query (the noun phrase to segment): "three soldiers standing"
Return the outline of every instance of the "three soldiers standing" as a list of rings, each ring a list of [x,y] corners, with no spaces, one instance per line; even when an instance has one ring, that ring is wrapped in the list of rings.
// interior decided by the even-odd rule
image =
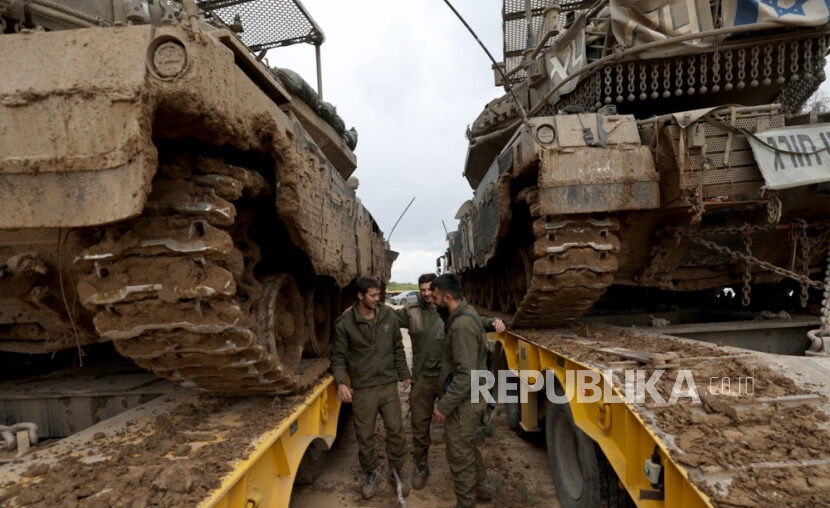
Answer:
[[[416,489],[424,488],[429,474],[428,456],[431,420],[445,421],[446,456],[453,476],[458,506],[474,506],[476,499],[491,500],[496,490],[488,478],[478,446],[484,403],[473,404],[469,398],[471,370],[486,370],[487,347],[484,326],[499,332],[504,331],[504,323],[497,319],[481,319],[463,299],[461,281],[453,274],[442,275],[424,274],[418,279],[420,294],[417,302],[396,311],[379,304],[380,284],[372,279],[357,279],[358,302],[336,321],[331,354],[332,366],[340,400],[353,403],[355,427],[358,439],[360,464],[365,476],[361,494],[367,499],[374,494],[378,475],[374,441],[375,417],[380,410],[386,429],[386,449],[390,464],[402,482],[404,496],[410,490],[401,470],[407,453],[396,381],[402,381],[405,389],[410,383],[410,374],[405,360],[400,328],[408,328],[412,342],[413,378],[410,402],[415,470],[413,485]],[[449,317],[445,324],[436,307],[441,307]],[[347,370],[351,378],[352,392],[346,383]],[[390,482],[395,483],[394,474],[390,469]]]

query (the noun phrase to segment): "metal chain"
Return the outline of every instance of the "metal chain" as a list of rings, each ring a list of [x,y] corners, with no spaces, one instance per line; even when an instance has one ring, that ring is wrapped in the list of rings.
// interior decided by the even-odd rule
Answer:
[[[707,83],[708,59],[708,53],[704,53],[700,55],[701,61],[700,86],[699,90],[698,90],[700,94],[705,94],[708,92]]]
[[[719,71],[720,71],[720,52],[716,50],[713,56],[712,76],[713,84],[712,91],[715,93],[719,92],[721,86],[719,85],[721,78]]]
[[[674,94],[674,95],[679,97],[683,95],[683,57],[679,57],[675,60],[676,62],[675,84],[676,88]]]
[[[605,96],[604,100],[605,104],[610,104],[612,101],[612,88],[611,65],[604,67],[604,75],[605,91],[604,89]]]
[[[744,267],[742,279],[743,280],[742,295],[742,305],[747,308],[751,303],[751,265],[749,261],[744,261],[743,265]],[[752,258],[751,248],[752,244],[752,239],[750,235],[746,235],[744,238],[744,253],[747,258]]]
[[[727,256],[734,260],[738,260],[750,264],[754,265],[764,270],[769,271],[782,277],[789,278],[812,287],[822,289],[823,283],[774,265],[743,253],[734,250],[696,236],[691,236],[690,240],[714,251]]]
[[[813,64],[812,59],[812,39],[804,39],[804,52],[803,73],[805,77],[812,77],[812,68]]]
[[[628,102],[633,102],[636,98],[634,94],[636,84],[635,73],[635,65],[633,62],[629,62],[627,67],[628,71],[628,81],[627,86],[628,94],[626,98]]]
[[[639,85],[640,92],[639,97],[640,101],[644,101],[648,99],[647,89],[648,87],[646,63],[641,62],[638,64],[640,68],[639,79],[640,82]]]
[[[768,86],[772,83],[771,79],[772,67],[772,52],[773,48],[771,44],[766,44],[764,47],[764,57],[763,64],[764,62],[763,72],[764,78],[762,82],[763,86]]]
[[[777,67],[777,76],[776,83],[780,85],[785,83],[786,79],[784,75],[785,71],[785,43],[782,42],[778,44]]]
[[[651,87],[652,91],[650,96],[652,100],[656,100],[659,96],[659,74],[658,63],[656,62],[652,62],[651,83]]]
[[[671,59],[664,59],[663,84],[664,90],[662,94],[663,98],[669,98],[671,95]]]
[[[616,66],[616,94],[617,92],[616,101],[618,103],[622,103],[624,99],[623,94],[623,67],[621,63],[617,63]]]
[[[737,88],[741,90],[745,88],[745,84],[744,80],[745,76],[745,58],[746,52],[745,48],[740,48],[738,51],[738,59],[737,63],[738,69],[737,75],[738,79]]]
[[[790,68],[791,72],[790,81],[797,81],[799,78],[798,70],[799,70],[798,58],[799,50],[798,40],[793,40],[790,45],[790,50],[791,64]]]
[[[827,256],[827,265],[825,273],[824,286],[822,296],[822,307],[820,319],[820,328],[816,330],[811,330],[807,332],[808,339],[812,342],[811,346],[807,350],[806,354],[811,354],[810,352],[820,353],[827,350],[827,339],[830,338],[830,255]]]
[[[696,73],[695,56],[691,54],[688,58],[689,63],[687,75],[688,73],[687,83],[690,87],[686,90],[688,95],[694,95],[696,91],[694,86],[696,78]]]
[[[733,77],[732,68],[732,51],[728,49],[725,53],[725,80],[726,82],[724,87],[726,91],[731,91],[734,86],[732,82]]]
[[[830,253],[827,259],[827,266],[825,274],[822,305],[821,326],[821,330],[825,331],[825,333],[830,333]]]
[[[758,75],[759,77],[759,60],[760,48],[757,46],[753,46],[751,49],[750,72],[751,81],[750,82],[750,87],[759,87]]]

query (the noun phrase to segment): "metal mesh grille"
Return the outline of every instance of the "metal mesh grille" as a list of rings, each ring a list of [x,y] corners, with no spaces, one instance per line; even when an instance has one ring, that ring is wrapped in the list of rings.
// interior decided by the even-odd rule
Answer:
[[[668,126],[668,131],[675,145],[675,157],[681,169],[680,187],[684,189],[694,189],[701,183],[704,198],[728,195],[754,194],[763,183],[763,178],[758,168],[746,137],[742,135],[732,135],[728,160],[726,160],[727,132],[710,124],[704,124],[706,149],[705,156],[700,148],[687,148],[682,164],[679,156],[681,139],[681,128],[675,124]],[[784,115],[758,112],[738,112],[735,125],[750,132],[757,132],[759,120],[765,119],[765,128],[779,128],[784,126]],[[717,114],[721,121],[729,123],[729,116],[725,114]],[[710,170],[704,170],[705,158],[711,165]]]
[[[522,61],[522,52],[526,49],[527,41],[527,24],[525,14],[526,5],[525,0],[505,0],[503,4],[503,51],[505,67],[505,72],[508,73],[520,65]],[[530,0],[532,18],[531,25],[534,40],[537,44],[549,30],[543,16],[544,10],[556,3],[556,0]],[[580,0],[559,0],[559,4],[562,12],[560,15],[557,28],[562,32],[569,16],[575,15],[571,11],[586,9],[595,2],[591,1]],[[525,79],[526,73],[522,70],[509,77],[509,81],[517,82]],[[544,47],[549,47],[555,42],[555,38],[550,38]]]
[[[239,15],[244,32],[236,34],[250,50],[255,52],[271,48],[301,43],[321,44],[324,39],[324,34],[301,3],[296,0],[205,0],[198,2],[200,8],[209,12],[225,25],[233,24],[235,16]]]

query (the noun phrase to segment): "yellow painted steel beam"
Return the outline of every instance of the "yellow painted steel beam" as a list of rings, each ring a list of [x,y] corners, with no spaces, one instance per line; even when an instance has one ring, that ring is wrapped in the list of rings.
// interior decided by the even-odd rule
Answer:
[[[605,383],[603,373],[595,369],[572,359],[562,352],[539,346],[512,332],[500,334],[489,333],[488,339],[495,343],[496,352],[504,351],[509,369],[515,371],[524,385],[533,384],[533,380],[522,374],[522,370],[533,370],[541,372],[552,371],[568,396],[570,408],[576,425],[599,445],[606,457],[637,506],[644,508],[696,508],[701,507],[712,508],[712,501],[689,480],[688,471],[670,457],[666,446],[628,402],[605,403],[603,390],[610,386],[616,396],[624,400],[624,393],[610,383]],[[568,384],[567,371],[591,370],[598,373],[603,380],[598,387],[602,395],[597,402],[591,403],[580,401],[573,395],[576,387]],[[662,500],[645,499],[641,496],[654,490],[643,472],[645,461],[651,457],[656,445],[664,470],[664,495]],[[539,409],[544,407],[537,398],[545,396],[543,392],[528,394],[527,402],[522,405],[522,428],[526,430],[538,430],[543,415],[539,415]],[[575,371],[570,380],[577,379]]]
[[[221,486],[212,492],[200,506],[223,508],[254,508],[258,507],[277,508],[288,507],[294,480],[302,458],[310,444],[321,438],[329,449],[335,438],[340,407],[332,377],[328,375],[313,391],[287,418],[275,423],[276,427],[262,435],[255,443],[255,449],[248,457],[233,464],[233,471],[223,479]]]

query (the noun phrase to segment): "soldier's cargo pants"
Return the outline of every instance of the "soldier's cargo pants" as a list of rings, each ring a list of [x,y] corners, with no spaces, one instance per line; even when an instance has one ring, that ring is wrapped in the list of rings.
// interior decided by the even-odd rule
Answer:
[[[481,417],[485,407],[482,403],[473,404],[469,401],[465,401],[455,410],[445,417],[445,446],[446,456],[454,481],[454,488],[458,504],[462,506],[475,506],[476,498],[475,492],[477,483],[486,479],[486,469],[478,445],[482,435],[480,431],[482,426]]]
[[[359,461],[363,472],[367,473],[378,469],[375,439],[375,428],[377,415],[379,411],[386,430],[386,452],[389,462],[395,469],[400,471],[404,463],[407,452],[406,442],[403,428],[401,406],[397,388],[397,382],[390,383],[371,387],[354,389],[353,398],[353,416],[359,450]]]
[[[430,444],[430,429],[433,413],[435,397],[440,394],[441,384],[438,376],[432,376],[420,375],[413,380],[410,399],[411,422],[413,437],[413,457],[416,465],[427,464],[428,460],[428,451]]]

